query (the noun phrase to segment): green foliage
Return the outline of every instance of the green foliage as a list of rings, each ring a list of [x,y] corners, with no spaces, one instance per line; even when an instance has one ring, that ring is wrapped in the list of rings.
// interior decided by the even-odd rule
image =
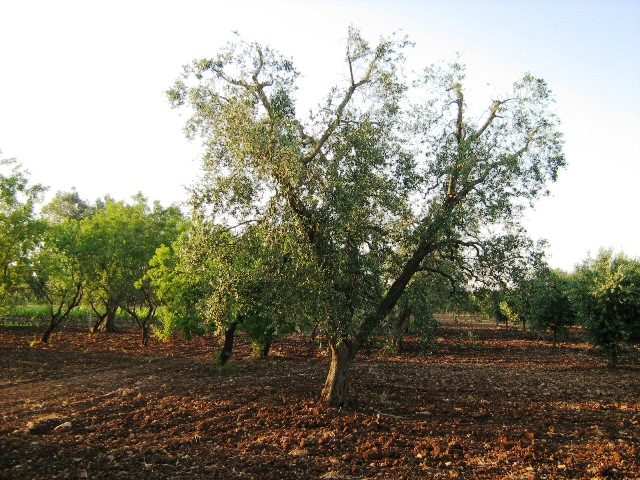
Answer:
[[[614,256],[612,250],[601,250],[595,259],[589,258],[579,265],[574,273],[572,297],[590,341],[609,356],[611,365],[616,367],[622,345],[637,336],[640,329],[640,262],[621,254]]]
[[[35,326],[40,327],[46,323],[49,319],[49,315],[50,311],[49,306],[45,305],[29,304],[26,303],[13,305],[10,312],[2,320],[2,324],[14,326]],[[79,306],[72,310],[67,318],[67,323],[71,325],[86,327],[90,322],[93,316],[93,313],[90,308]]]
[[[158,310],[158,321],[151,326],[151,332],[153,337],[163,342],[169,342],[178,326],[172,317],[166,312],[166,308],[160,307]]]
[[[420,341],[420,346],[423,353],[432,353],[435,348],[435,344],[441,325],[432,315],[420,315],[413,318],[412,323],[412,331],[417,334]]]
[[[439,325],[433,315],[438,312],[448,311],[455,307],[464,296],[457,290],[456,273],[440,271],[437,272],[426,270],[415,276],[396,306],[382,326],[383,330],[388,330],[395,350],[401,351],[403,349],[402,340],[403,332],[408,331],[417,335],[420,339],[422,350],[426,352],[433,350],[433,344]]]
[[[498,323],[506,323],[510,320],[505,314],[501,305],[506,302],[506,289],[484,288],[477,288],[471,296],[473,304],[482,314],[486,319],[494,319]]]
[[[86,200],[82,199],[75,188],[68,192],[58,191],[52,200],[42,208],[42,216],[52,223],[61,223],[68,220],[74,220],[79,221],[92,215],[95,211],[96,207],[90,205]]]
[[[287,225],[244,225],[237,234],[194,215],[190,228],[173,246],[157,249],[146,276],[164,306],[163,320],[165,335],[172,329],[179,328],[186,335],[203,333],[210,330],[223,332],[235,321],[253,343],[256,352],[266,353],[271,342],[277,336],[291,332],[311,321],[311,311],[318,302],[313,277],[309,270],[313,265],[299,248],[299,242],[293,241]],[[277,237],[278,241],[269,241]]]
[[[498,307],[499,311],[500,319],[505,321],[505,323],[509,323],[513,324],[518,321],[518,314],[505,299],[499,302]]]
[[[165,209],[156,201],[150,208],[146,198],[139,193],[130,204],[106,197],[102,203],[97,203],[93,214],[81,220],[82,257],[83,265],[87,273],[87,300],[99,317],[104,316],[107,321],[115,319],[116,309],[124,308],[145,332],[154,320],[154,315],[159,303],[146,278],[149,262],[158,248],[164,245],[170,245],[175,241],[184,225],[184,219],[179,209],[173,205]]]
[[[203,310],[203,304],[205,297],[209,294],[207,281],[208,269],[206,264],[191,262],[189,258],[184,252],[184,244],[187,237],[184,235],[170,246],[163,246],[157,249],[154,256],[150,261],[150,268],[145,275],[163,307],[161,319],[161,328],[156,329],[156,336],[162,339],[168,339],[176,329],[180,329],[185,337],[189,338],[192,334],[202,334],[206,331]]]
[[[41,202],[45,188],[39,184],[29,185],[28,173],[13,159],[1,159],[0,164],[0,315],[6,315],[16,301],[25,301],[24,283],[29,276],[29,255],[37,247],[43,228],[42,223],[36,218],[35,211],[36,206]]]
[[[23,319],[27,322],[31,322],[40,320],[45,319],[48,313],[48,308],[42,305],[28,304],[22,304],[20,305],[16,305],[12,307],[10,315],[11,317],[15,317]]]
[[[562,331],[576,322],[576,313],[570,298],[571,281],[567,274],[544,267],[535,272],[532,278],[528,279],[520,284],[513,295],[518,315],[524,320],[528,321],[536,330],[549,331],[553,332],[553,342],[555,346],[558,336]]]
[[[512,91],[492,101],[483,119],[469,117],[464,95],[464,68],[458,64],[430,67],[413,83],[404,76],[404,49],[410,44],[406,38],[382,38],[376,46],[368,43],[355,27],[348,31],[344,85],[334,88],[308,118],[297,116],[295,95],[298,74],[290,61],[268,47],[239,40],[224,47],[216,57],[193,61],[167,93],[173,107],[188,106],[191,114],[184,129],[190,138],[201,137],[204,148],[202,181],[193,189],[193,204],[199,215],[213,226],[229,230],[251,225],[268,232],[280,225],[288,234],[263,237],[262,246],[276,246],[284,237],[294,240],[312,263],[320,315],[334,351],[350,350],[340,361],[350,362],[360,346],[384,323],[417,273],[427,270],[448,272],[455,264],[456,282],[502,281],[519,268],[531,244],[518,224],[524,207],[543,196],[565,162],[551,93],[544,81],[527,74],[515,84]],[[249,305],[231,291],[250,297],[262,289],[249,275],[246,282],[235,281],[239,268],[224,266],[226,282],[218,284],[219,308],[238,316]],[[253,254],[238,262],[251,273],[263,270]]]
[[[27,282],[39,302],[48,308],[49,326],[43,335],[42,341],[46,343],[51,332],[61,324],[80,303],[83,295],[86,277],[81,260],[82,250],[80,246],[80,225],[75,219],[69,219],[60,223],[48,225],[39,248],[33,253],[30,259],[31,272]]]

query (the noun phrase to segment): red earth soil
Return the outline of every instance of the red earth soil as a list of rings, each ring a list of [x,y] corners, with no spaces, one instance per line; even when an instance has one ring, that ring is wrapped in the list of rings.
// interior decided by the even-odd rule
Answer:
[[[137,332],[93,335],[69,328],[54,336],[51,345],[30,347],[34,329],[0,326],[0,477],[16,479],[164,479],[430,479],[434,478],[561,479],[640,478],[640,351],[632,348],[622,359],[621,367],[614,370],[586,344],[573,337],[554,349],[545,337],[485,324],[466,324],[443,327],[429,355],[420,354],[416,340],[409,337],[409,351],[398,356],[375,348],[360,354],[352,370],[352,404],[343,410],[324,407],[318,399],[329,364],[325,350],[299,334],[277,340],[268,358],[251,358],[249,345],[240,337],[230,364],[222,368],[211,367],[218,341],[211,336],[162,343],[153,338],[147,348],[139,347]]]

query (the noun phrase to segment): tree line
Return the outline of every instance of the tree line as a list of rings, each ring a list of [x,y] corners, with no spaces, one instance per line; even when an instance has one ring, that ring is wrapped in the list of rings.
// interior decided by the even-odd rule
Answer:
[[[637,338],[637,261],[606,252],[580,266],[565,289],[565,277],[544,266],[544,245],[530,240],[521,224],[523,210],[543,196],[566,163],[552,92],[544,80],[527,73],[502,96],[489,100],[483,114],[475,114],[465,99],[465,70],[462,64],[434,64],[409,77],[405,55],[412,42],[394,35],[371,44],[353,27],[346,38],[344,78],[305,116],[296,109],[296,81],[299,75],[292,60],[268,47],[239,38],[222,48],[215,57],[191,61],[167,93],[171,106],[188,111],[185,135],[202,141],[202,174],[192,189],[186,217],[177,206],[150,205],[140,193],[131,204],[106,197],[90,205],[74,191],[59,194],[38,213],[35,208],[45,189],[28,185],[27,175],[14,161],[3,162],[11,171],[2,178],[3,265],[2,304],[33,298],[50,306],[50,323],[43,340],[82,302],[96,313],[95,330],[112,328],[117,308],[127,311],[140,327],[144,344],[161,306],[162,326],[156,332],[169,337],[177,328],[187,336],[214,329],[226,338],[219,360],[230,357],[235,329],[244,329],[258,353],[267,354],[273,337],[302,328],[323,336],[332,355],[322,399],[334,407],[348,404],[351,364],[362,347],[385,332],[402,349],[402,333],[410,323],[424,333],[433,326],[432,312],[455,305],[483,305],[500,318],[513,318],[559,332],[572,315],[584,321],[590,333],[611,353],[615,364],[621,343]]]
[[[479,309],[499,322],[520,324],[523,330],[529,327],[539,331],[551,332],[553,346],[568,328],[576,326],[581,327],[587,339],[608,357],[611,366],[616,367],[624,346],[640,342],[640,260],[629,257],[623,253],[616,254],[610,249],[601,249],[595,258],[589,256],[575,267],[571,273],[552,269],[543,263],[528,273],[515,284],[496,290],[489,291],[485,289],[473,293],[472,298]]]

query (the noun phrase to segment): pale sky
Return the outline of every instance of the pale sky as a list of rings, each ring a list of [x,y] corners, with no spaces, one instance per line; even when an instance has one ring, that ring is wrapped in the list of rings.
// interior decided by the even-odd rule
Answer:
[[[554,92],[566,140],[568,167],[552,187],[552,196],[538,203],[525,222],[532,237],[550,241],[550,265],[567,270],[603,246],[640,257],[638,182],[640,174],[640,0],[441,0],[315,1],[77,0],[0,0],[0,148],[3,158],[16,158],[31,173],[30,179],[50,187],[49,195],[76,187],[81,196],[92,201],[106,194],[125,201],[138,191],[166,205],[186,200],[185,186],[194,180],[198,171],[199,144],[185,141],[179,111],[171,110],[163,92],[172,85],[184,64],[195,58],[212,57],[237,29],[245,39],[268,44],[292,59],[303,76],[299,86],[300,103],[314,106],[344,77],[344,40],[351,23],[372,41],[396,31],[405,32],[416,45],[409,53],[410,66],[416,70],[435,62],[459,59],[466,64],[472,101],[477,109],[490,105],[494,93],[505,91],[527,71],[546,80]]]

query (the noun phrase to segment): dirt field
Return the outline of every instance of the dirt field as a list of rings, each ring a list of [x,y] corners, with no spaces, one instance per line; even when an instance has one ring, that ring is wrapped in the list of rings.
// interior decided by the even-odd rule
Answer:
[[[323,351],[299,335],[277,341],[269,358],[254,359],[242,339],[229,367],[218,371],[210,367],[215,339],[208,337],[162,344],[153,339],[145,350],[137,346],[137,333],[91,335],[67,330],[55,336],[50,347],[29,347],[35,331],[12,327],[0,327],[0,477],[20,479],[68,478],[73,479],[390,479],[473,478],[570,479],[640,478],[640,354],[636,349],[622,359],[623,366],[614,372],[587,345],[573,340],[555,349],[531,333],[526,339],[520,332],[492,326],[470,325],[444,328],[431,356],[421,356],[416,350],[399,356],[380,351],[362,352],[352,374],[352,405],[347,409],[328,409],[318,404],[318,397],[329,363]]]

